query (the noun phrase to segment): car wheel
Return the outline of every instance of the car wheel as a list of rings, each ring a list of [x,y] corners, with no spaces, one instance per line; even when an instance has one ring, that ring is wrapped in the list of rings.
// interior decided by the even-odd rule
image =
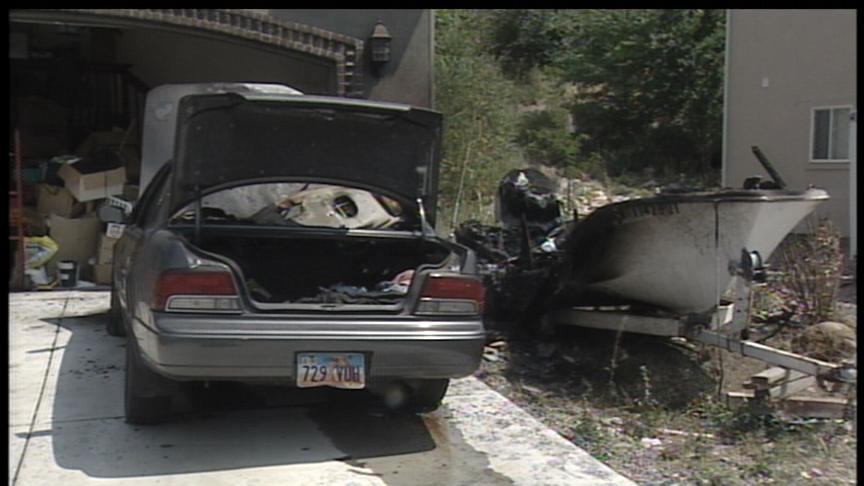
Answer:
[[[440,406],[441,402],[447,391],[449,384],[449,379],[435,379],[433,380],[422,380],[414,387],[409,404],[411,410],[416,413],[426,413],[434,411]]]
[[[106,327],[106,331],[110,336],[121,337],[126,335],[126,330],[123,322],[122,313],[116,291],[112,287],[110,302],[109,318]]]
[[[125,398],[125,416],[127,424],[148,425],[162,423],[168,416],[171,404],[171,387],[174,383],[151,370],[143,363],[136,344],[131,338],[126,347]]]

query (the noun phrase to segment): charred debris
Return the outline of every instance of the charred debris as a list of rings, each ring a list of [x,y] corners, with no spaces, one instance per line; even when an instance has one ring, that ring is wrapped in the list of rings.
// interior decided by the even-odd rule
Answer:
[[[570,219],[562,215],[560,203],[557,199],[553,182],[537,169],[512,169],[500,182],[496,202],[500,226],[485,225],[475,220],[468,221],[455,228],[454,237],[457,242],[474,250],[477,256],[478,269],[487,288],[487,310],[492,323],[521,322],[533,309],[542,309],[553,292],[564,256],[563,250],[570,229],[578,223],[578,215],[574,213]]]

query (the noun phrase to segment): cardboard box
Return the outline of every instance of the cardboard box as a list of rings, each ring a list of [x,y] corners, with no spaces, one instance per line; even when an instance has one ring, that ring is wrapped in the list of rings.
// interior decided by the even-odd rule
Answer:
[[[112,267],[114,266],[110,263],[101,263],[93,266],[93,277],[94,283],[102,285],[108,285],[112,284]]]
[[[103,171],[88,173],[83,173],[76,168],[77,163],[63,166],[57,174],[64,180],[65,185],[78,201],[83,202],[106,198],[107,196],[122,194],[124,185],[126,181],[126,172],[124,167]]]
[[[97,249],[97,263],[103,264],[113,263],[113,249],[118,239],[111,237],[106,234],[99,234],[99,241]]]
[[[53,186],[48,184],[39,184],[37,187],[37,211],[46,216],[53,214],[67,218],[73,218],[83,214],[85,208],[84,204],[77,202],[70,191],[64,187]]]
[[[108,223],[107,225],[106,234],[108,237],[115,238],[119,239],[121,237],[126,226],[125,224],[115,223]]]
[[[75,260],[83,272],[89,265],[89,260],[96,255],[98,238],[102,231],[103,223],[94,215],[90,215],[80,218],[66,218],[56,215],[51,215],[48,219],[50,237],[58,244],[58,251],[52,260],[56,269],[56,262],[67,260]]]
[[[75,152],[77,155],[86,156],[101,148],[108,148],[117,153],[122,161],[127,175],[130,180],[136,180],[140,178],[140,150],[136,142],[137,135],[133,133],[126,134],[125,130],[115,129],[113,131],[93,132],[78,146]]]

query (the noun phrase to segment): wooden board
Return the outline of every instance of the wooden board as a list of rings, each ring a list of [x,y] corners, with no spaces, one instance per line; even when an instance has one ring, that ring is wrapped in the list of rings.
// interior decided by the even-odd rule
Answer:
[[[847,417],[847,412],[850,407],[849,400],[844,398],[828,397],[808,397],[795,396],[769,402],[778,409],[788,414],[800,417],[841,419]],[[738,406],[756,398],[752,392],[727,392],[726,397],[728,406]],[[854,409],[854,403],[850,406]]]

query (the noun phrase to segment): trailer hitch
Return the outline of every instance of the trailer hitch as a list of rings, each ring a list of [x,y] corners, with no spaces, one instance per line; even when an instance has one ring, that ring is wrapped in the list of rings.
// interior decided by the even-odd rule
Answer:
[[[697,328],[689,328],[686,333],[686,337],[712,346],[721,348],[739,355],[756,359],[771,364],[835,382],[854,383],[857,378],[857,369],[855,363],[831,363],[771,347],[763,344],[731,338],[719,333]]]

